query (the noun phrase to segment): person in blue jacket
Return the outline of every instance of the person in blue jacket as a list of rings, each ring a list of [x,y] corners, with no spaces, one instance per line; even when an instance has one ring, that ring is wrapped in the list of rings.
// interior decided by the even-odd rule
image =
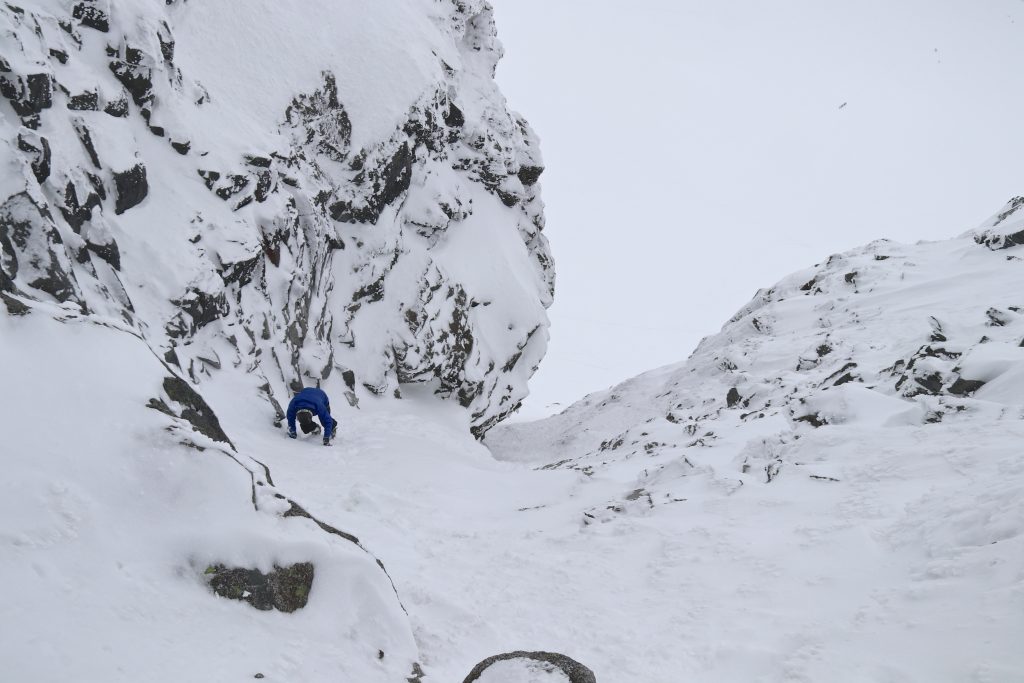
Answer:
[[[323,445],[327,446],[335,435],[337,423],[331,416],[328,395],[320,389],[311,387],[303,389],[292,398],[287,409],[287,420],[289,437],[293,439],[297,438],[296,427],[296,418],[305,434],[315,434],[320,432],[320,426],[313,422],[313,416],[316,415],[324,429]]]

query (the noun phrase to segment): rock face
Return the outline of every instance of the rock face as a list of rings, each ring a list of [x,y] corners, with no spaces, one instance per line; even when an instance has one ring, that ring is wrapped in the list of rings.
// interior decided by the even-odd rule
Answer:
[[[980,230],[975,235],[975,241],[994,250],[1000,250],[1024,244],[1024,197],[1019,196],[1014,198]]]
[[[0,68],[0,138],[8,148],[0,165],[0,288],[9,296],[73,304],[86,313],[121,319],[142,333],[150,347],[198,383],[217,370],[218,358],[228,358],[267,385],[268,413],[277,412],[272,400],[301,386],[348,381],[351,402],[366,394],[400,396],[403,384],[423,384],[466,407],[478,437],[517,407],[546,348],[547,317],[555,283],[538,184],[543,167],[536,136],[524,119],[509,110],[492,77],[501,52],[490,7],[484,0],[411,3],[370,9],[352,1],[309,7],[292,0],[244,22],[243,43],[261,46],[250,54],[224,43],[218,35],[239,30],[238,14],[249,10],[241,1],[212,6],[172,1],[149,7],[83,0],[58,11],[49,4],[0,6],[0,35],[5,48]],[[309,23],[336,25],[331,40],[319,39]]]
[[[507,662],[515,668],[515,680],[551,681],[553,672],[561,672],[568,683],[596,683],[596,678],[591,670],[574,659],[558,653],[517,651],[490,657],[477,664],[462,683],[473,683],[477,681],[492,680],[497,683],[499,679],[488,676],[495,664]],[[532,670],[536,670],[536,677],[529,678]]]

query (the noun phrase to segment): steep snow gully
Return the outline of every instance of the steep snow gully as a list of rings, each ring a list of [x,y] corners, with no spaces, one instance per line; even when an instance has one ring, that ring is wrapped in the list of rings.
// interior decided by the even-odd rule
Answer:
[[[683,363],[650,371],[538,423],[506,425],[545,349],[554,273],[543,229],[537,137],[506,105],[492,78],[501,47],[484,0],[279,0],[169,1],[37,0],[0,5],[0,359],[3,489],[0,499],[0,678],[21,681],[297,681],[523,683],[806,681],[1024,682],[1024,235],[1024,198],[1017,198],[979,229],[952,240],[911,245],[882,241],[839,255],[763,290]],[[341,429],[332,448],[313,438],[286,439],[281,406],[294,389],[311,384],[328,390]]]

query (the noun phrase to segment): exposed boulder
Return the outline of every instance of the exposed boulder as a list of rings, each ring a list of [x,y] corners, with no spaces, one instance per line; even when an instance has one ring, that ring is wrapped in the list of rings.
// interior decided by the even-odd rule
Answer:
[[[99,107],[98,93],[94,91],[87,91],[76,95],[72,95],[69,99],[68,104],[68,110],[81,111],[97,111]]]
[[[72,12],[72,16],[83,26],[105,33],[109,31],[109,3],[95,0],[81,0],[74,5]]]
[[[129,103],[127,94],[123,94],[115,99],[108,101],[104,107],[103,111],[109,115],[116,118],[123,118],[128,116],[129,110]]]
[[[303,562],[283,567],[275,566],[269,573],[263,573],[257,569],[231,568],[218,564],[209,566],[204,573],[211,590],[219,596],[246,602],[257,609],[266,611],[274,609],[288,613],[293,612],[306,606],[315,576],[315,568],[311,562]]]
[[[48,73],[32,73],[24,75],[19,75],[12,73],[0,73],[0,95],[9,100],[13,109],[22,119],[22,123],[31,130],[39,127],[40,121],[39,116],[42,111],[52,106],[52,92],[53,88],[51,77]]]
[[[29,156],[32,170],[37,182],[42,183],[49,177],[51,169],[51,151],[49,143],[45,137],[27,131],[18,135],[18,149]]]
[[[146,170],[144,164],[137,164],[126,171],[114,173],[116,199],[115,214],[121,214],[141,203],[148,194],[148,186]]]
[[[485,678],[488,670],[496,664],[506,662],[516,664],[516,673],[527,678],[516,677],[516,681],[520,680],[539,683],[551,680],[551,672],[561,672],[569,683],[596,683],[596,677],[591,670],[579,662],[563,654],[539,651],[532,652],[517,651],[488,657],[473,668],[462,683],[473,683]],[[493,679],[494,683],[499,683],[499,679]],[[487,677],[488,682],[493,678]],[[533,674],[532,679],[528,674]]]
[[[61,302],[80,302],[71,263],[64,249],[63,242],[48,211],[39,205],[26,193],[20,193],[8,198],[0,207],[0,270],[9,289],[17,282],[21,282],[26,287],[44,292]]]
[[[165,398],[151,399],[148,406],[173,417],[181,418],[191,424],[196,431],[213,440],[226,443],[233,448],[231,441],[223,430],[215,413],[202,397],[186,381],[174,376],[168,376],[163,383]]]

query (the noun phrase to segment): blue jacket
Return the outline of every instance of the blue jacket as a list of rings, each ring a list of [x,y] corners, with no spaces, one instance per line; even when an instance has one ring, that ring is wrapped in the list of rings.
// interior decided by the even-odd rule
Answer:
[[[299,410],[309,410],[315,413],[324,429],[324,437],[333,436],[336,424],[330,414],[329,398],[325,392],[317,388],[304,388],[291,399],[287,411],[287,425],[290,433],[296,431],[296,415]]]

